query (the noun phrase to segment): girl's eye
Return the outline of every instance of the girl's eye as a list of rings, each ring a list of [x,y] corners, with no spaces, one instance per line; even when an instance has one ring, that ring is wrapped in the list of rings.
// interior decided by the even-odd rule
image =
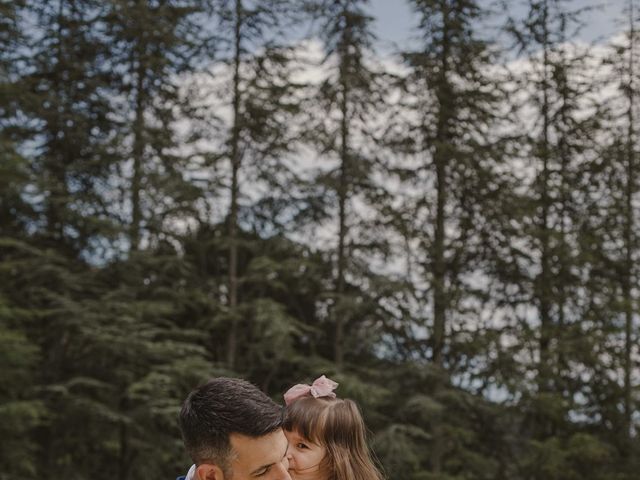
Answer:
[[[296,446],[297,448],[302,449],[308,448],[306,444],[302,443],[298,443]]]

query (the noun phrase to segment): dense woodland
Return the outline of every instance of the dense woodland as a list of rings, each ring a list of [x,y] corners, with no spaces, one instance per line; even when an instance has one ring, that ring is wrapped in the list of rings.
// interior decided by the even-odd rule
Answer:
[[[640,2],[630,0],[619,14],[621,34],[593,46],[573,41],[584,17],[585,1],[525,0],[526,17],[513,17],[503,4],[472,0],[413,0],[413,50],[380,53],[367,0],[0,0],[0,479],[101,479],[174,478],[189,467],[175,419],[181,402],[194,385],[213,375],[233,375],[249,379],[278,400],[289,385],[324,373],[340,382],[339,394],[359,401],[371,432],[371,443],[389,480],[548,480],[637,480],[640,469],[639,361],[640,163]]]

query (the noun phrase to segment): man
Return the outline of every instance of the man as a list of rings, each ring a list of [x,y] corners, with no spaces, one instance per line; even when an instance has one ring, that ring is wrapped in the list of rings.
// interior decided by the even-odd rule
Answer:
[[[289,480],[287,454],[288,444],[282,429],[282,408],[252,384],[243,380],[221,377],[212,379],[189,394],[181,409],[179,420],[185,446],[194,463],[187,475],[187,480]]]

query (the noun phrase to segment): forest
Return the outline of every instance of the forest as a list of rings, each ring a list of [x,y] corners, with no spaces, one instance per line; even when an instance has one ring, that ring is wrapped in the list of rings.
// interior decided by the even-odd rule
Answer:
[[[180,405],[190,390],[213,375],[247,378],[279,402],[289,386],[326,374],[340,383],[337,394],[357,401],[369,428],[371,446],[388,480],[632,480],[640,470],[639,233],[640,205],[640,1],[627,0],[619,13],[619,33],[600,42],[577,41],[588,7],[584,0],[521,0],[524,15],[509,15],[508,2],[471,0],[411,0],[413,47],[382,52],[368,0],[0,0],[0,480],[176,478],[190,466],[176,422]]]

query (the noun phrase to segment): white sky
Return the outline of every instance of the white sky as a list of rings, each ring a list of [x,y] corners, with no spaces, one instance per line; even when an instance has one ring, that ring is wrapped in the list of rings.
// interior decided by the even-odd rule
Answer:
[[[406,47],[411,45],[411,39],[415,34],[414,27],[417,20],[407,1],[395,0],[370,0],[370,11],[376,19],[375,27],[378,38],[380,48],[387,51],[395,50],[394,45],[398,47]],[[583,19],[586,24],[576,39],[591,42],[602,42],[621,29],[619,22],[623,15],[623,10],[630,0],[574,0],[567,3],[572,10],[593,6],[593,10],[585,13]],[[511,14],[517,17],[523,16],[526,12],[523,0],[506,0]],[[480,4],[487,5],[495,4],[496,0],[480,0]],[[494,25],[500,23],[502,19],[498,16],[490,21]],[[636,2],[636,9],[640,9],[640,2]]]

